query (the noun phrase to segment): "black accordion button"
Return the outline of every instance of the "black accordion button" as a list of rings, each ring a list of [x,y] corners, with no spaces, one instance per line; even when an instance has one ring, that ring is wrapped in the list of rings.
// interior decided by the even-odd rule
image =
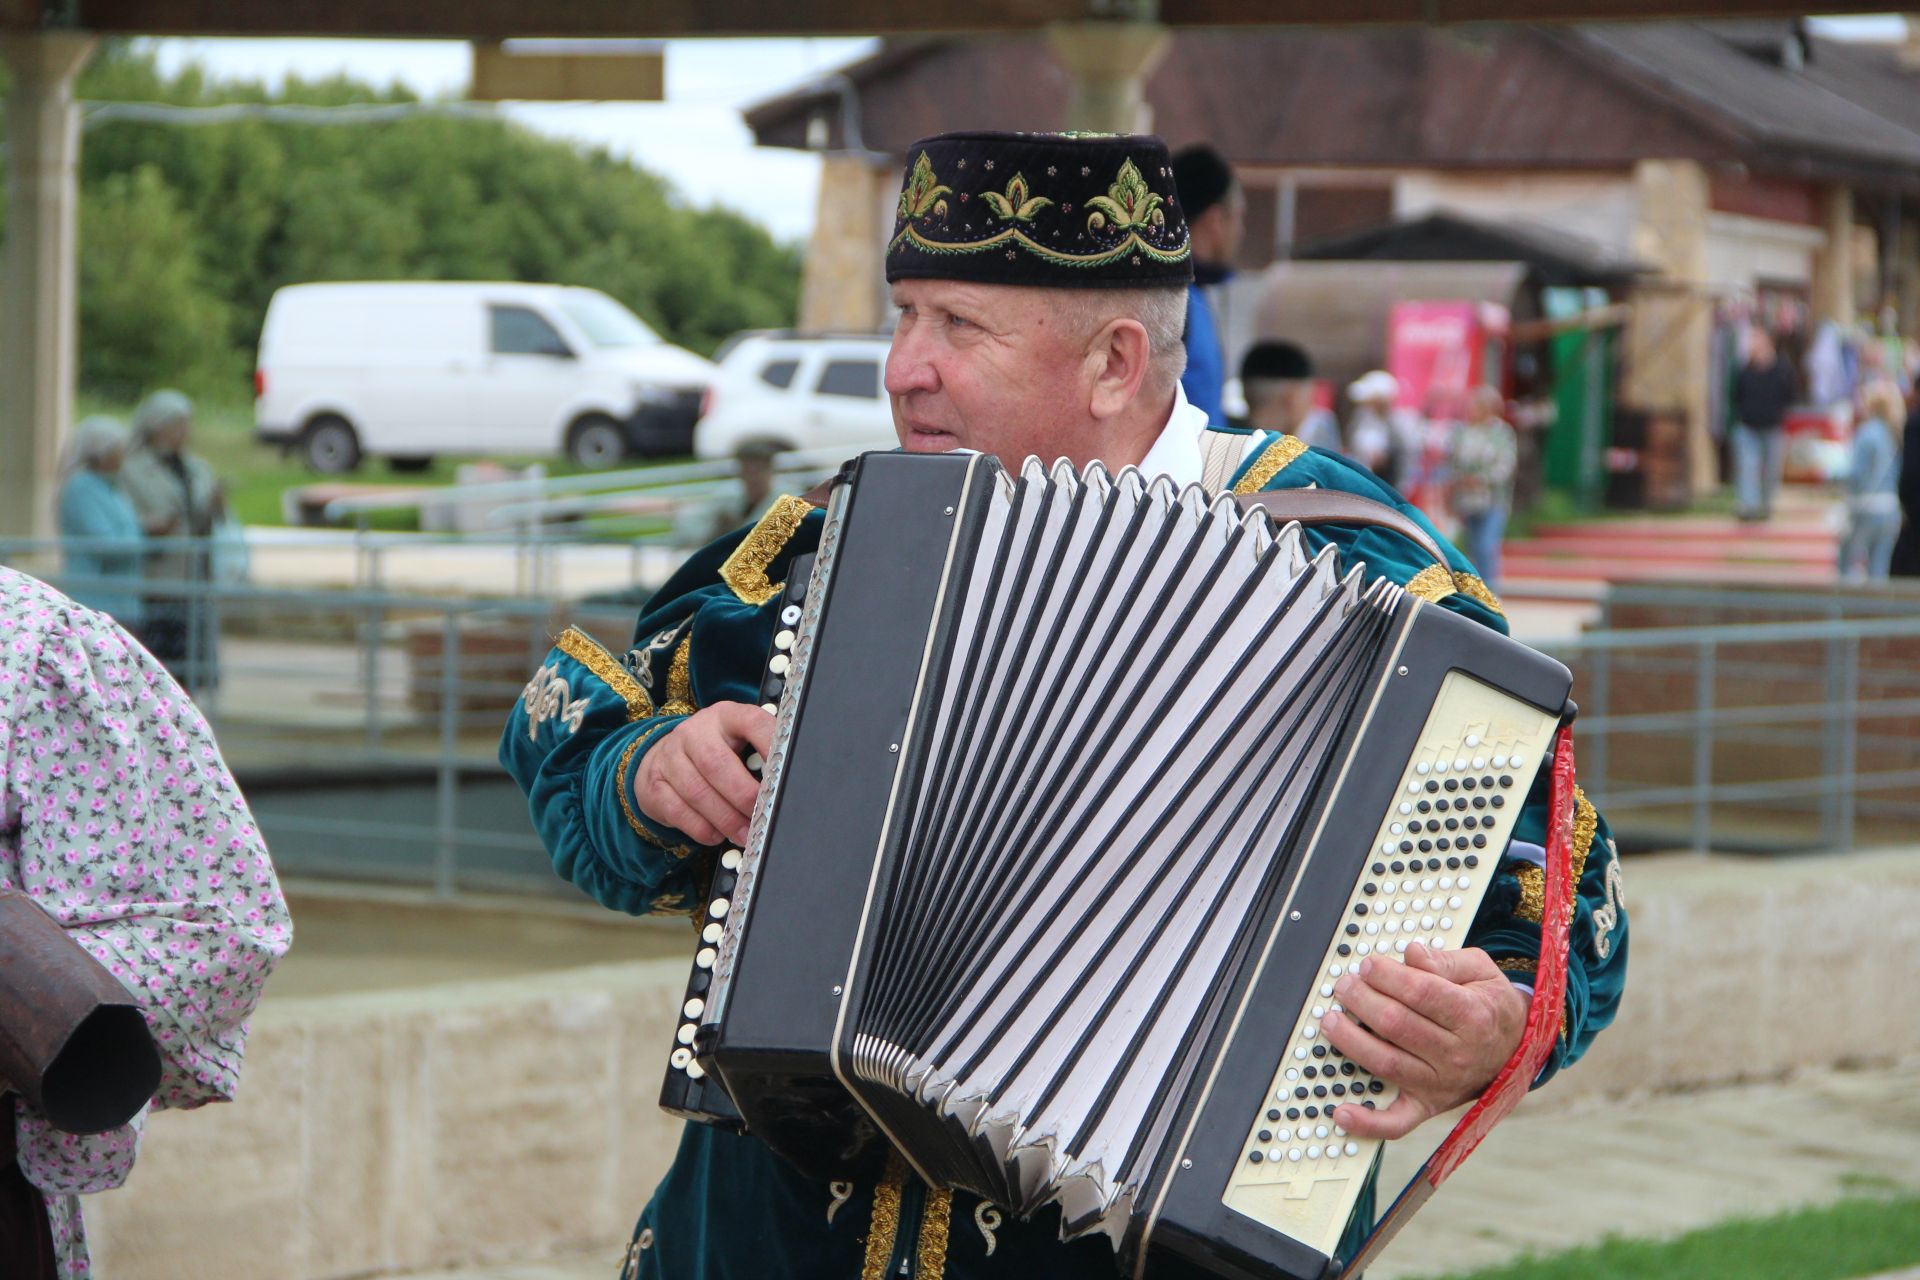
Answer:
[[[1311,1105],[1305,1108],[1305,1114],[1308,1119],[1318,1118],[1319,1114],[1319,1107]]]
[[[1477,810],[1486,808],[1487,803],[1487,797],[1483,796],[1474,796],[1472,803],[1472,807]]]
[[[1449,778],[1443,783],[1445,790],[1452,792],[1459,790],[1459,783],[1457,779]]]
[[[1262,1162],[1263,1156],[1260,1151],[1249,1152],[1248,1159],[1251,1164],[1258,1164]]]
[[[1349,1062],[1341,1063],[1340,1071],[1343,1076],[1351,1076],[1355,1073],[1357,1069],[1353,1063]]]
[[[1377,1079],[1369,1082],[1367,1087],[1370,1092],[1376,1094],[1384,1092],[1385,1086],[1383,1082]]]
[[[1496,784],[1495,778],[1489,775],[1480,779],[1480,784],[1483,789],[1491,790]]]
[[[1360,928],[1357,924],[1349,922],[1346,926],[1345,931],[1348,936],[1356,936],[1360,933]]]
[[[1345,1085],[1340,1083],[1335,1083],[1332,1087],[1332,1093],[1336,1096],[1345,1096],[1347,1090]]]
[[[1469,777],[1462,780],[1461,784],[1464,789],[1470,791],[1474,790],[1479,785],[1474,778]]]
[[[1258,1131],[1257,1136],[1258,1141],[1264,1143],[1272,1142],[1272,1134],[1270,1130],[1264,1129]]]
[[[1319,1069],[1311,1064],[1304,1069],[1303,1074],[1306,1078],[1311,1079],[1316,1078]]]
[[[1400,861],[1395,861],[1390,864],[1391,871],[1395,874],[1401,874],[1405,869],[1405,864]]]
[[[1415,834],[1420,833],[1424,828],[1424,824],[1417,820],[1407,823],[1407,830]]]
[[[1446,860],[1446,867],[1450,870],[1455,870],[1459,869],[1461,862],[1460,858],[1456,856],[1450,857]]]
[[[1340,943],[1336,949],[1336,953],[1343,957],[1347,956],[1351,954],[1351,947],[1345,943]]]
[[[1282,1112],[1277,1108],[1270,1108],[1266,1113],[1267,1120],[1271,1122],[1276,1122],[1282,1118]]]
[[[1431,840],[1423,839],[1418,842],[1418,849],[1423,853],[1431,850],[1433,846]]]
[[[1409,840],[1404,840],[1400,842],[1399,851],[1403,853],[1411,852],[1413,848],[1413,843]]]
[[[1440,784],[1435,780],[1429,779],[1425,784],[1425,790],[1430,793],[1438,792],[1440,788]]]
[[[1286,1112],[1288,1120],[1296,1120],[1300,1118],[1300,1109],[1296,1107],[1289,1107]]]
[[[1328,1090],[1326,1085],[1316,1085],[1313,1089],[1313,1095],[1317,1098],[1324,1098],[1328,1096]]]
[[[1383,875],[1386,871],[1386,867],[1384,863],[1377,862],[1371,865],[1371,873],[1376,876]]]
[[[1363,1108],[1370,1110],[1376,1109],[1376,1103],[1370,1098],[1363,1101],[1361,1104]]]
[[[1432,803],[1424,799],[1418,802],[1417,807],[1418,812],[1425,814],[1432,810]]]
[[[1505,803],[1505,797],[1500,795],[1496,795],[1491,798],[1491,804],[1495,809],[1503,808]]]
[[[1449,839],[1445,837],[1440,837],[1437,842],[1437,846],[1440,850],[1445,851],[1450,847],[1450,843]]]
[[[1355,915],[1364,916],[1368,913],[1367,904],[1363,903],[1355,904],[1354,911]]]
[[[1503,788],[1510,788],[1513,784],[1513,778],[1509,775],[1502,775],[1499,779],[1499,785]]]
[[[1362,890],[1363,894],[1370,896],[1374,895],[1377,891],[1376,886],[1370,882],[1362,885]]]
[[[1309,1089],[1305,1086],[1297,1086],[1294,1092],[1294,1097],[1299,1100],[1305,1100],[1309,1095]]]
[[[1459,829],[1460,819],[1450,817],[1445,820],[1444,826],[1447,831],[1454,831]]]
[[[1322,1058],[1326,1057],[1328,1051],[1326,1046],[1322,1045],[1315,1045],[1312,1050],[1312,1055],[1316,1058]]]
[[[1479,860],[1475,855],[1469,855],[1464,859],[1465,865],[1469,868],[1473,868],[1478,866]]]
[[[1473,837],[1473,846],[1476,848],[1485,848],[1487,844],[1487,839],[1484,834],[1480,834]]]

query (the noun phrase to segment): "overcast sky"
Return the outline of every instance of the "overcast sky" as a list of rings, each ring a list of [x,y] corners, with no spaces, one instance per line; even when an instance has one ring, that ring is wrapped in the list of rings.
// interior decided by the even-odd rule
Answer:
[[[512,116],[543,132],[605,146],[668,178],[695,204],[720,203],[747,213],[783,239],[802,241],[811,230],[818,179],[818,160],[801,152],[755,147],[739,113],[742,107],[809,81],[875,47],[874,39],[678,39],[667,42],[666,102],[641,104],[524,104],[506,108]],[[153,42],[166,70],[196,61],[217,77],[278,80],[291,72],[312,78],[343,72],[383,85],[398,80],[426,97],[464,93],[471,67],[468,45],[449,41],[271,39],[164,39]],[[1897,15],[1815,21],[1829,34],[1872,39],[1896,38],[1903,29]]]

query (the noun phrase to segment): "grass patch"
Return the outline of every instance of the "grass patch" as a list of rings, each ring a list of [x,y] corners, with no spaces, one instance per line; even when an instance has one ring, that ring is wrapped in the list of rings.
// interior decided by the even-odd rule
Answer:
[[[225,485],[230,507],[243,524],[283,525],[282,496],[287,489],[321,482],[409,487],[452,485],[458,466],[477,460],[469,457],[438,458],[423,472],[396,474],[380,459],[365,460],[357,471],[336,477],[311,472],[303,463],[255,440],[252,401],[224,402],[198,401],[189,449],[205,458]],[[575,475],[585,470],[562,456],[491,459],[508,466],[544,465],[549,476]],[[382,530],[417,530],[417,514],[410,509],[374,512],[369,525]],[[82,395],[77,415],[106,413],[130,422],[134,406]],[[647,465],[638,459],[622,465]],[[685,459],[657,459],[661,464]]]
[[[1766,1218],[1736,1219],[1665,1241],[1611,1238],[1599,1244],[1543,1257],[1532,1257],[1494,1268],[1450,1275],[1444,1280],[1845,1280],[1920,1264],[1920,1197],[1907,1190],[1897,1195],[1851,1197],[1830,1205]]]

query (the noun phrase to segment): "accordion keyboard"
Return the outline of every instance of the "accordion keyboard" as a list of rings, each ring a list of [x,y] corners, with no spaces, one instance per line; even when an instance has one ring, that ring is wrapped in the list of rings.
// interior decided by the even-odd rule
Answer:
[[[1327,1254],[1334,1252],[1381,1143],[1349,1134],[1333,1123],[1333,1112],[1342,1102],[1383,1109],[1397,1098],[1397,1090],[1347,1060],[1320,1036],[1320,1019],[1338,1005],[1332,998],[1339,977],[1369,957],[1399,962],[1412,942],[1445,949],[1462,946],[1536,773],[1549,751],[1557,719],[1457,671],[1448,675],[1378,827],[1320,966],[1317,982],[1251,1124],[1223,1200],[1228,1207]]]

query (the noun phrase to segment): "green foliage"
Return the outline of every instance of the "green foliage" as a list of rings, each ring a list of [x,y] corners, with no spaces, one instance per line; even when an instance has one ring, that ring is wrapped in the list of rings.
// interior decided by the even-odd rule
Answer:
[[[1475,1272],[1460,1280],[1843,1280],[1920,1264],[1920,1198],[1910,1193],[1890,1196],[1855,1196],[1831,1205],[1760,1219],[1739,1219],[1692,1232],[1669,1241],[1610,1239],[1601,1244]]]
[[[799,254],[735,212],[687,208],[664,180],[610,154],[533,134],[509,122],[423,113],[383,122],[325,125],[246,119],[191,125],[112,120],[88,128],[82,149],[81,270],[81,381],[90,390],[118,399],[155,385],[175,385],[227,399],[244,397],[267,301],[285,283],[332,279],[504,279],[589,285],[617,297],[671,340],[706,353],[736,329],[791,324],[798,300]],[[258,103],[341,106],[414,102],[403,86],[380,88],[343,77],[278,84],[210,80],[196,67],[162,76],[150,51],[115,42],[102,48],[82,76],[78,95],[86,102],[134,101],[187,106]]]

